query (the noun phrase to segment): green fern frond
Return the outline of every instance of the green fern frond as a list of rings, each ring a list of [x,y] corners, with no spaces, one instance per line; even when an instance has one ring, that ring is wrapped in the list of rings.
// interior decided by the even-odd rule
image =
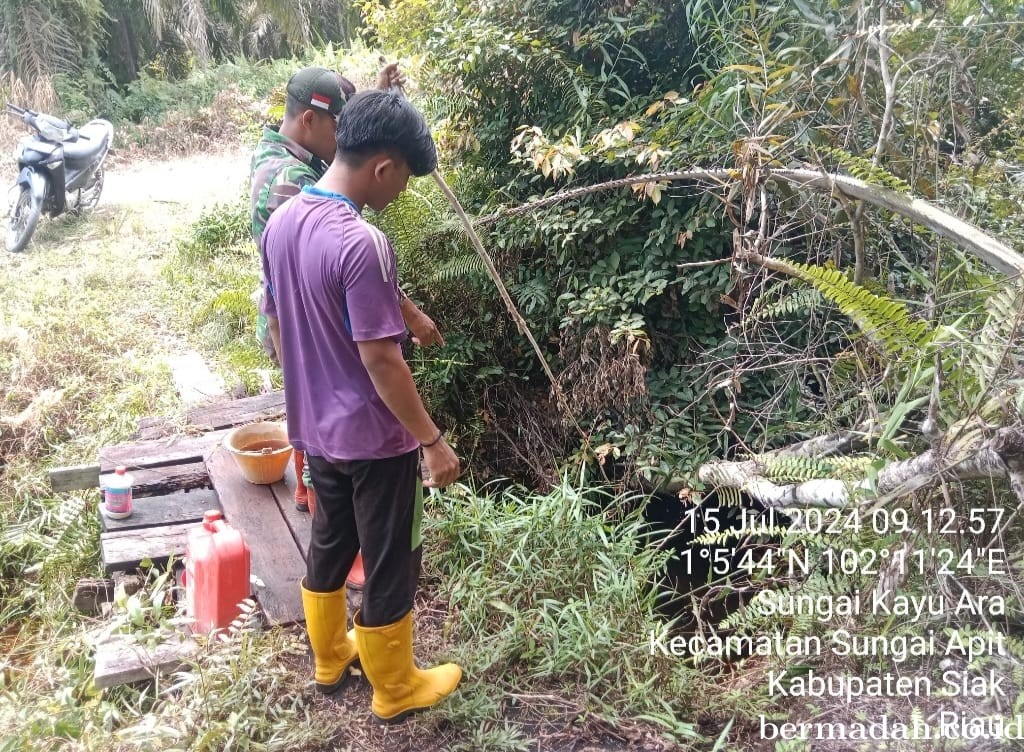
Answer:
[[[431,276],[432,280],[439,283],[444,283],[466,278],[486,276],[487,270],[481,258],[474,253],[453,258],[439,265]]]
[[[830,157],[835,161],[837,166],[846,170],[854,177],[868,183],[893,190],[905,194],[912,193],[910,185],[903,180],[881,167],[872,163],[871,160],[856,156],[844,150],[831,147],[822,147],[817,150],[822,154]]]
[[[864,479],[870,470],[876,458],[872,456],[862,455],[864,456],[838,456],[830,457],[829,461],[835,469],[837,479],[849,481],[856,481]]]
[[[730,528],[712,533],[704,533],[694,539],[693,545],[706,546],[723,546],[734,540],[745,538],[750,535],[755,535],[759,538],[781,538],[794,535],[793,531],[784,526],[777,526],[761,525],[755,522],[747,529]]]
[[[729,487],[720,487],[716,489],[719,503],[724,506],[741,506],[743,502],[740,489]]]
[[[761,631],[770,626],[778,617],[764,615],[761,608],[761,602],[770,599],[786,597],[794,592],[792,587],[781,587],[776,589],[759,591],[747,605],[730,614],[718,624],[718,630],[746,634],[754,634]]]
[[[921,356],[934,339],[934,329],[926,322],[915,318],[902,303],[875,294],[851,281],[839,270],[793,262],[789,262],[797,271],[801,279],[818,289],[822,295],[838,306],[841,312],[855,322],[861,330],[887,352],[895,356],[908,355]]]
[[[809,457],[767,455],[762,457],[760,461],[765,477],[774,482],[785,483],[799,483],[811,480],[835,477],[836,469],[831,461]]]
[[[705,533],[695,538],[692,544],[702,546],[723,546],[730,542],[738,539],[746,534],[744,531],[732,528],[709,533]]]
[[[792,281],[788,280],[758,297],[751,309],[749,319],[753,322],[764,322],[793,317],[805,314],[815,309],[821,300],[821,294],[815,287],[802,287],[794,290]]]
[[[761,467],[764,477],[776,483],[799,483],[819,479],[828,479],[848,481],[857,481],[863,479],[871,467],[873,456],[834,456],[826,459],[800,456],[766,454],[755,456],[754,460]]]
[[[985,301],[986,321],[975,339],[976,346],[972,350],[969,360],[973,368],[975,377],[979,380],[980,391],[984,391],[999,375],[1000,370],[1006,367],[1006,351],[1018,338],[1024,304],[1024,297],[1019,283],[1013,282]]]

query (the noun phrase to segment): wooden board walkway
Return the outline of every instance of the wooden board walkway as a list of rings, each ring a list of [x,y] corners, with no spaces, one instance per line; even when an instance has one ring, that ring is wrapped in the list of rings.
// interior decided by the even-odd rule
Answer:
[[[242,477],[233,458],[222,448],[213,453],[207,463],[211,479],[220,499],[226,520],[243,535],[250,548],[252,573],[262,584],[255,588],[256,598],[270,624],[287,624],[303,621],[300,584],[306,569],[304,551],[300,550],[276,495],[271,487],[251,484]],[[304,524],[309,525],[308,516]]]
[[[133,511],[130,517],[122,519],[111,519],[100,514],[101,525],[104,532],[133,530],[143,528],[154,528],[168,525],[202,521],[205,510],[220,509],[217,493],[209,489],[197,489],[189,491],[180,491],[164,495],[138,498],[133,498]]]
[[[267,394],[214,403],[189,410],[183,427],[166,418],[142,418],[139,423],[140,441],[102,448],[99,465],[83,465],[55,468],[49,474],[51,488],[56,493],[99,487],[101,474],[110,473],[119,463],[135,471],[135,496],[152,495],[206,485],[205,468],[200,468],[201,475],[196,475],[194,467],[178,467],[190,463],[201,463],[226,429],[252,421],[282,419],[285,409],[283,392],[277,391]],[[204,433],[194,436],[174,435],[183,428]],[[146,470],[171,467],[175,469],[158,473],[140,472]],[[150,486],[154,486],[147,494],[139,491]],[[181,477],[175,477],[172,473],[181,473]]]
[[[56,469],[49,474],[54,492],[96,488],[115,467],[123,464],[133,476],[133,515],[123,520],[101,519],[101,554],[106,574],[135,570],[145,561],[164,567],[173,556],[177,561],[185,556],[188,532],[200,523],[205,510],[220,508],[227,522],[241,532],[250,548],[254,595],[268,624],[290,624],[304,621],[299,584],[305,573],[305,556],[310,542],[310,516],[294,507],[295,476],[290,462],[284,480],[269,486],[251,484],[244,480],[232,457],[219,445],[230,427],[256,420],[281,417],[284,410],[283,394],[276,393],[190,410],[189,424],[206,429],[207,434],[146,439],[101,449],[98,464]],[[188,661],[196,646],[192,640],[184,636],[154,650],[143,650],[137,645],[114,641],[97,646],[95,682],[102,687],[149,678],[159,671],[169,671]]]
[[[258,420],[272,420],[282,418],[285,413],[284,391],[276,391],[267,394],[208,405],[190,410],[187,415],[187,422],[190,427],[205,431],[212,431]]]
[[[184,557],[188,530],[197,523],[188,523],[130,530],[101,533],[100,545],[105,574],[109,575],[115,572],[132,570],[140,566],[146,560],[155,565],[164,566],[172,556],[179,561]]]
[[[135,499],[133,515],[121,521],[102,518],[101,551],[105,574],[134,569],[144,561],[163,566],[172,557],[179,559],[185,555],[188,530],[200,523],[207,509],[221,509],[227,522],[241,532],[250,548],[251,572],[255,580],[254,594],[269,624],[287,624],[304,621],[299,583],[305,574],[305,556],[310,541],[310,516],[295,509],[293,500],[294,476],[290,467],[284,481],[271,485],[256,485],[245,481],[228,451],[215,447],[205,465],[211,489],[197,489]],[[128,455],[128,448],[118,447],[118,455]],[[167,466],[166,471],[174,472],[175,466]]]
[[[91,487],[121,464],[133,475],[134,515],[122,521],[102,518],[101,551],[105,573],[134,569],[145,559],[157,565],[184,556],[188,530],[200,523],[206,509],[221,509],[227,522],[242,533],[251,552],[251,572],[256,583],[253,594],[269,624],[288,624],[303,621],[299,583],[305,572],[305,556],[310,542],[310,515],[295,508],[293,500],[295,481],[292,465],[288,466],[284,480],[272,485],[253,485],[244,480],[231,455],[220,447],[222,439],[233,425],[280,416],[285,406],[281,391],[190,410],[188,423],[210,429],[205,434],[151,439],[101,448],[98,466],[59,469],[50,474],[54,490]]]
[[[186,414],[185,427],[193,430],[211,431],[259,420],[280,420],[285,414],[284,392],[279,390],[265,394],[233,400],[219,401],[190,409]],[[181,428],[168,418],[154,417],[141,418],[138,425],[140,439],[156,439],[176,432]]]

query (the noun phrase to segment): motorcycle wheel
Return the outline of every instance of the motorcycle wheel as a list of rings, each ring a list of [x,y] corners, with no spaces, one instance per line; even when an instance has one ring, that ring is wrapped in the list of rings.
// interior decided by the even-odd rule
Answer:
[[[88,183],[79,190],[77,203],[75,208],[70,212],[77,216],[94,209],[98,203],[101,195],[104,183],[104,175],[102,165],[96,171],[90,179]]]
[[[42,206],[41,202],[34,201],[27,186],[22,186],[17,200],[10,214],[5,235],[5,241],[6,249],[11,252],[18,252],[23,251],[29,242],[41,216]]]

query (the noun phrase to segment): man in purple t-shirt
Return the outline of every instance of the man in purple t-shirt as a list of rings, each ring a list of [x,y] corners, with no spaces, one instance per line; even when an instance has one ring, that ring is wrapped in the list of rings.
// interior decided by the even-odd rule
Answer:
[[[322,178],[272,214],[262,237],[262,263],[268,291],[265,308],[276,335],[284,374],[289,436],[294,448],[305,451],[317,497],[302,595],[318,690],[331,693],[340,686],[357,656],[374,690],[371,710],[380,719],[390,721],[433,705],[453,692],[461,678],[460,667],[449,663],[424,671],[415,667],[412,654],[412,609],[420,563],[420,451],[433,488],[447,486],[459,476],[459,460],[425,410],[399,346],[406,332],[399,305],[395,254],[386,237],[360,216],[364,205],[381,211],[406,188],[410,175],[425,176],[437,166],[435,146],[423,117],[398,93],[366,90],[350,99],[338,117],[335,159]],[[362,543],[366,577],[361,611],[354,616],[355,641],[347,633],[345,576]]]

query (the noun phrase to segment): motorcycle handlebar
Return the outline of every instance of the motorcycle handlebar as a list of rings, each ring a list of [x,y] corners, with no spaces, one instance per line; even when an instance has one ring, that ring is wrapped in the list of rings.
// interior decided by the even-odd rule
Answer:
[[[27,108],[22,108],[12,103],[7,103],[6,107],[6,111],[9,116],[16,118],[27,124],[32,125],[32,119],[39,114]]]

